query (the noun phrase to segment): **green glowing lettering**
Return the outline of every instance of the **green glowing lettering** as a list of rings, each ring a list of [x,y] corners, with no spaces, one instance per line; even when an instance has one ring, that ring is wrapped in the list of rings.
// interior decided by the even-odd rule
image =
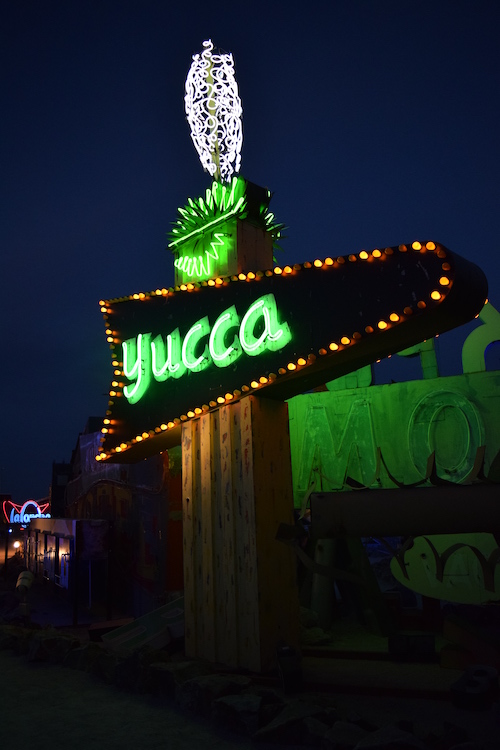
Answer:
[[[125,385],[123,391],[125,396],[131,404],[138,402],[142,397],[149,386],[151,378],[151,333],[137,335],[137,339],[129,339],[123,342],[123,368],[124,376],[134,382],[130,385]]]
[[[291,339],[291,333],[287,323],[280,324],[278,320],[278,313],[275,299],[273,294],[267,294],[260,298],[250,306],[242,320],[240,330],[240,339],[241,345],[246,353],[251,356],[255,356],[266,350],[276,351],[287,345]],[[258,324],[258,329],[263,328],[259,336],[255,337],[255,330]]]
[[[194,372],[199,372],[206,368],[210,362],[209,355],[209,348],[207,343],[202,354],[197,357],[195,355],[195,351],[200,340],[210,332],[210,325],[207,315],[191,327],[185,336],[182,348],[182,361],[185,367]]]
[[[234,305],[221,314],[214,323],[210,336],[209,343],[209,349],[210,355],[214,363],[218,367],[226,367],[241,356],[242,350],[237,335],[235,335],[232,344],[226,347],[225,338],[229,330],[240,325],[240,320]]]
[[[170,334],[166,338],[166,343],[161,335],[156,336],[151,343],[152,357],[152,372],[155,379],[160,382],[165,381],[168,377],[179,378],[186,372],[186,368],[182,361],[182,354],[181,339],[178,327]]]
[[[207,315],[190,327],[182,340],[178,327],[165,337],[159,333],[152,340],[152,333],[140,334],[136,338],[126,340],[122,343],[124,376],[132,382],[123,388],[124,395],[131,404],[137,403],[149,387],[153,378],[159,383],[171,378],[179,379],[189,371],[196,373],[201,372],[211,365],[221,368],[227,367],[245,354],[255,356],[267,350],[274,351],[281,350],[291,341],[292,337],[288,324],[280,322],[274,294],[265,294],[250,306],[241,320],[234,304],[223,311],[211,326]],[[202,341],[207,336],[209,341]]]

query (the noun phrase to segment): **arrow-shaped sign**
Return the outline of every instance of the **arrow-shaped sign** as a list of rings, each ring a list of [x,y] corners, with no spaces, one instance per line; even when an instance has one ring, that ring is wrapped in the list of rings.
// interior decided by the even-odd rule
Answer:
[[[159,451],[172,442],[174,432],[181,423],[247,394],[286,399],[471,320],[483,308],[488,286],[482,270],[435,242],[416,243],[326,259],[185,285],[101,302],[114,368],[108,413],[103,430],[103,444],[98,460],[132,461]]]

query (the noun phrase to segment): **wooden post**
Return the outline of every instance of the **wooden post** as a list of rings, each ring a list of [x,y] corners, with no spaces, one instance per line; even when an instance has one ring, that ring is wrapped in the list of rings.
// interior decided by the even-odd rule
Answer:
[[[279,523],[293,523],[293,505],[287,405],[283,403],[250,396],[184,424],[182,430],[185,618],[186,655],[260,672],[268,671],[277,665],[276,650],[281,645],[298,646],[298,597],[295,561],[292,550],[274,539]]]

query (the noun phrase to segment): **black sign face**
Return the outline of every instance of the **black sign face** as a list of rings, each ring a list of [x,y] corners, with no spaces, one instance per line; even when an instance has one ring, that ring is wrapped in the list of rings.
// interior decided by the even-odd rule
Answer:
[[[250,393],[284,400],[470,320],[482,309],[487,293],[487,283],[479,268],[432,241],[368,252],[203,282],[102,303],[114,369],[109,409],[103,432],[103,445],[99,460],[135,461],[171,445],[180,423]]]

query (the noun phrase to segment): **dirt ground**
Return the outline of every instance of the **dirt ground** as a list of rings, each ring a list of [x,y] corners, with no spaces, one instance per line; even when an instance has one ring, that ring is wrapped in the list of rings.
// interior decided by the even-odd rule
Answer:
[[[205,750],[225,750],[257,747],[252,741],[212,726],[208,720],[184,713],[162,698],[119,690],[116,686],[106,685],[90,674],[43,662],[30,662],[10,651],[0,651],[0,748],[33,746],[40,750],[53,750],[62,743],[74,750],[126,750],[136,748],[179,750],[198,748]],[[500,714],[498,703],[486,711],[460,711],[449,701],[349,693],[329,695],[329,700],[344,718],[352,712],[380,726],[402,719],[435,729],[447,722],[463,729],[463,741],[470,740],[497,742],[500,736]],[[306,698],[315,703],[315,694],[307,694]]]
[[[51,750],[63,744],[74,750],[105,750],[136,748],[179,750],[197,748],[220,750],[257,747],[251,740],[225,732],[208,721],[182,712],[163,697],[126,692],[100,681],[90,674],[43,662],[32,662],[7,650],[0,650],[0,748],[33,746],[40,750]],[[303,659],[304,678],[314,690],[301,697],[308,701],[323,703],[328,694],[328,704],[336,707],[340,716],[345,719],[354,713],[378,727],[403,720],[435,728],[446,722],[463,729],[463,739],[498,743],[500,738],[500,706],[498,702],[484,711],[463,711],[452,705],[449,687],[461,676],[461,671],[440,669],[438,664],[418,665],[354,659],[315,658],[311,655]],[[43,627],[49,624],[66,628],[71,620],[71,609],[58,599],[50,600],[34,585],[31,601],[33,620]],[[12,582],[0,580],[0,589],[7,596],[12,589]],[[88,636],[88,624],[73,633],[83,641]],[[376,650],[377,643],[369,641],[370,650]]]
[[[45,663],[29,662],[9,651],[0,651],[0,748],[34,747],[38,750],[54,750],[59,747],[68,747],[72,750],[121,750],[135,749],[190,750],[197,747],[206,750],[226,750],[252,747],[252,741],[222,735],[206,722],[184,714],[167,705],[165,701],[146,696],[124,692],[100,682],[89,674]]]

